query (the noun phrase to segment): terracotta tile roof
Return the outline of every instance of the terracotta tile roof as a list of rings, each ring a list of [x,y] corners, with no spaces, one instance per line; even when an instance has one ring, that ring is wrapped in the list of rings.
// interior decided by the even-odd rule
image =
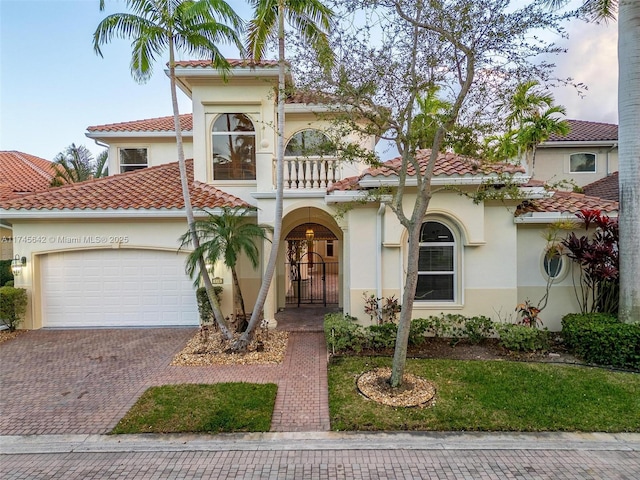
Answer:
[[[46,192],[37,193],[0,202],[0,209],[43,210],[60,210],[64,209],[85,210],[130,209],[180,209],[184,207],[178,163],[173,163],[142,169],[126,173],[55,188]],[[193,181],[193,160],[187,160],[187,168],[191,186],[191,200],[194,208],[213,208],[223,206],[247,206],[245,202],[210,185]]]
[[[551,135],[547,141],[615,141],[618,139],[618,125],[614,124],[603,123],[579,120],[567,120],[571,128],[570,132],[566,136],[556,135]]]
[[[253,68],[258,67],[264,68],[267,67],[278,67],[278,60],[264,60],[257,62],[247,59],[234,59],[226,58],[232,68],[245,67]],[[177,61],[175,65],[181,67],[206,68],[211,68],[211,60],[188,60],[186,61]]]
[[[15,196],[22,194],[40,191],[48,189],[55,174],[55,168],[53,163],[45,159],[21,152],[15,151],[0,151],[0,185],[2,185],[0,192],[0,200]]]
[[[610,175],[583,187],[584,193],[590,196],[596,196],[601,198],[619,202],[619,181],[618,172],[615,172]]]
[[[515,213],[516,217],[529,213],[539,213],[544,212],[555,213],[565,213],[574,214],[583,209],[598,209],[606,213],[614,212],[618,212],[618,202],[613,201],[597,197],[572,192],[554,191],[552,196],[542,199],[528,200],[519,205]]]
[[[175,132],[173,115],[168,116],[117,123],[91,126],[86,129],[90,132]],[[192,119],[192,114],[182,114],[180,117],[180,124],[183,132],[189,132],[193,130]]]
[[[521,166],[502,163],[484,164],[478,159],[458,155],[454,153],[439,153],[433,172],[434,177],[469,177],[480,175],[507,173],[525,173],[525,169]],[[342,190],[355,190],[359,189],[358,183],[365,177],[391,177],[395,176],[402,163],[402,159],[398,157],[386,162],[381,166],[367,169],[358,177],[350,177],[335,183],[328,189],[329,191]],[[421,173],[425,173],[431,150],[420,150],[417,155]],[[416,174],[414,166],[409,165],[407,173],[411,176]]]

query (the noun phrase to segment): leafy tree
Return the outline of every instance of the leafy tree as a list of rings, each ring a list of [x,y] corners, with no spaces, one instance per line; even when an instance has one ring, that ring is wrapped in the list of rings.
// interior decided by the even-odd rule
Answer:
[[[249,0],[254,10],[249,26],[247,48],[251,57],[256,61],[260,61],[266,53],[269,41],[277,40],[279,73],[277,96],[277,111],[276,182],[275,218],[273,236],[273,242],[261,285],[248,327],[233,348],[242,349],[248,345],[255,329],[258,325],[271,284],[276,265],[280,242],[283,211],[284,171],[284,132],[285,116],[284,107],[287,94],[285,83],[286,68],[285,43],[285,20],[297,31],[298,36],[320,59],[322,64],[327,65],[332,62],[333,56],[329,46],[327,32],[331,27],[333,12],[319,0]]]
[[[243,53],[243,47],[238,31],[242,29],[243,22],[225,0],[125,0],[132,13],[120,13],[109,15],[100,22],[93,36],[94,51],[102,56],[100,46],[115,38],[132,39],[131,73],[135,80],[143,84],[153,74],[153,64],[163,52],[168,51],[170,86],[177,145],[178,160],[186,215],[194,248],[198,250],[199,244],[190,197],[178,107],[175,70],[177,50],[199,58],[210,58],[212,66],[224,73],[229,73],[230,65],[217,46],[219,42],[235,44]],[[221,311],[203,259],[199,258],[198,263],[208,296],[213,307],[216,322],[226,339],[232,338]],[[100,0],[100,8],[104,10],[104,0]]]
[[[241,255],[246,255],[253,267],[258,268],[260,255],[255,241],[266,238],[264,227],[247,221],[247,216],[255,211],[255,208],[235,207],[222,207],[222,213],[216,216],[208,211],[208,218],[204,220],[199,220],[195,222],[196,231],[200,241],[199,247],[191,252],[187,259],[187,272],[192,278],[197,274],[198,261],[202,256],[209,264],[215,264],[220,260],[231,270],[234,287],[234,294],[235,312],[241,311],[243,322],[246,318],[246,312],[236,267]],[[182,248],[192,243],[191,232],[187,231],[180,239]],[[243,330],[246,325],[239,324]]]
[[[99,178],[106,175],[105,165],[108,158],[108,152],[104,151],[100,153],[97,160],[94,160],[92,153],[83,145],[77,146],[73,143],[64,150],[54,157],[54,164],[56,172],[54,177],[51,182],[51,187],[58,187],[63,185],[85,181],[94,178]]]
[[[636,273],[640,270],[640,184],[640,137],[638,133],[640,126],[640,42],[640,2],[633,0],[584,0],[580,12],[583,18],[593,22],[618,20],[618,62],[619,70],[618,93],[619,138],[619,176],[620,198],[619,224],[620,238],[620,282],[619,319],[624,322],[640,322],[640,282]],[[554,8],[560,8],[568,4],[567,0],[547,0],[547,4]]]
[[[421,227],[432,195],[431,180],[437,157],[445,149],[447,134],[457,130],[472,132],[479,126],[491,125],[498,99],[514,89],[517,78],[543,76],[548,72],[544,64],[536,65],[530,59],[537,54],[559,52],[555,47],[541,43],[530,34],[533,29],[556,29],[558,19],[539,2],[529,2],[522,8],[511,8],[507,2],[495,0],[382,0],[376,1],[353,0],[343,2],[346,13],[343,17],[345,27],[337,31],[334,40],[338,64],[329,75],[317,76],[323,70],[315,66],[315,59],[301,51],[301,64],[305,72],[296,77],[308,81],[312,89],[325,88],[348,113],[339,119],[353,131],[393,142],[401,157],[397,167],[386,165],[395,184],[384,192],[385,205],[392,210],[408,234],[408,254],[401,310],[390,382],[395,388],[401,384],[406,362],[407,345],[418,278]],[[425,96],[435,86],[439,87],[449,107],[436,116],[429,150],[420,150],[420,136],[416,131],[417,99]],[[371,44],[374,36],[379,39],[376,45]],[[370,19],[370,23],[362,24],[362,19]],[[412,195],[407,202],[405,195]]]

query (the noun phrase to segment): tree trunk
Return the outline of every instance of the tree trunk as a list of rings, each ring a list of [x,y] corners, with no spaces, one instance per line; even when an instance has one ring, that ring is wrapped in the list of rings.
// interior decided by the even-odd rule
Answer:
[[[195,249],[199,248],[199,240],[196,230],[188,185],[188,181],[179,114],[175,76],[175,65],[173,45],[173,39],[170,37],[169,54],[170,57],[169,62],[171,94],[178,155],[178,159],[185,210],[188,226],[191,236],[192,243]],[[222,314],[219,303],[207,271],[205,262],[202,256],[198,260],[199,269],[202,276],[206,292],[212,307],[216,323],[224,338],[230,340],[232,336]]]
[[[243,331],[245,327],[244,323],[246,320],[246,312],[243,298],[236,269],[233,267],[231,269],[234,286],[234,301],[236,313],[239,309],[243,317],[243,323],[237,325],[242,325]]]
[[[620,290],[619,313],[620,320],[627,323],[640,322],[640,263],[640,46],[640,3],[636,0],[619,0],[618,26],[619,30],[618,49],[619,76],[618,95],[619,125],[619,183],[620,191],[619,236]]]
[[[279,69],[277,119],[276,179],[276,192],[274,225],[272,247],[256,302],[247,329],[234,344],[233,349],[238,350],[246,349],[259,322],[272,281],[275,270],[280,243],[283,211],[283,195],[284,185],[283,181],[284,165],[284,146],[285,100],[286,96],[285,83],[285,69],[286,65],[285,52],[284,7],[284,0],[278,0],[278,45],[279,55],[278,59]]]

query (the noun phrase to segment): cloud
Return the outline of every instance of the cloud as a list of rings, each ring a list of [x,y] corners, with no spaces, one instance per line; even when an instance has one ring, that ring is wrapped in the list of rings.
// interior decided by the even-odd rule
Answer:
[[[569,39],[558,43],[569,51],[556,59],[557,67],[556,71],[558,78],[572,77],[576,83],[584,83],[587,87],[584,98],[580,97],[572,87],[558,87],[554,92],[556,103],[567,107],[567,118],[613,123],[618,123],[617,100],[618,65],[617,60],[617,23],[613,22],[608,25],[587,23],[575,21],[568,27]]]

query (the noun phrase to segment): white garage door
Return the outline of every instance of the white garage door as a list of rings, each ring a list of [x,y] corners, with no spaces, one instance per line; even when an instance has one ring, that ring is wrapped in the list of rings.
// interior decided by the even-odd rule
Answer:
[[[41,262],[41,295],[44,327],[85,327],[199,325],[194,288],[191,281],[184,271],[185,255],[169,251],[110,249],[58,253],[46,255]]]

